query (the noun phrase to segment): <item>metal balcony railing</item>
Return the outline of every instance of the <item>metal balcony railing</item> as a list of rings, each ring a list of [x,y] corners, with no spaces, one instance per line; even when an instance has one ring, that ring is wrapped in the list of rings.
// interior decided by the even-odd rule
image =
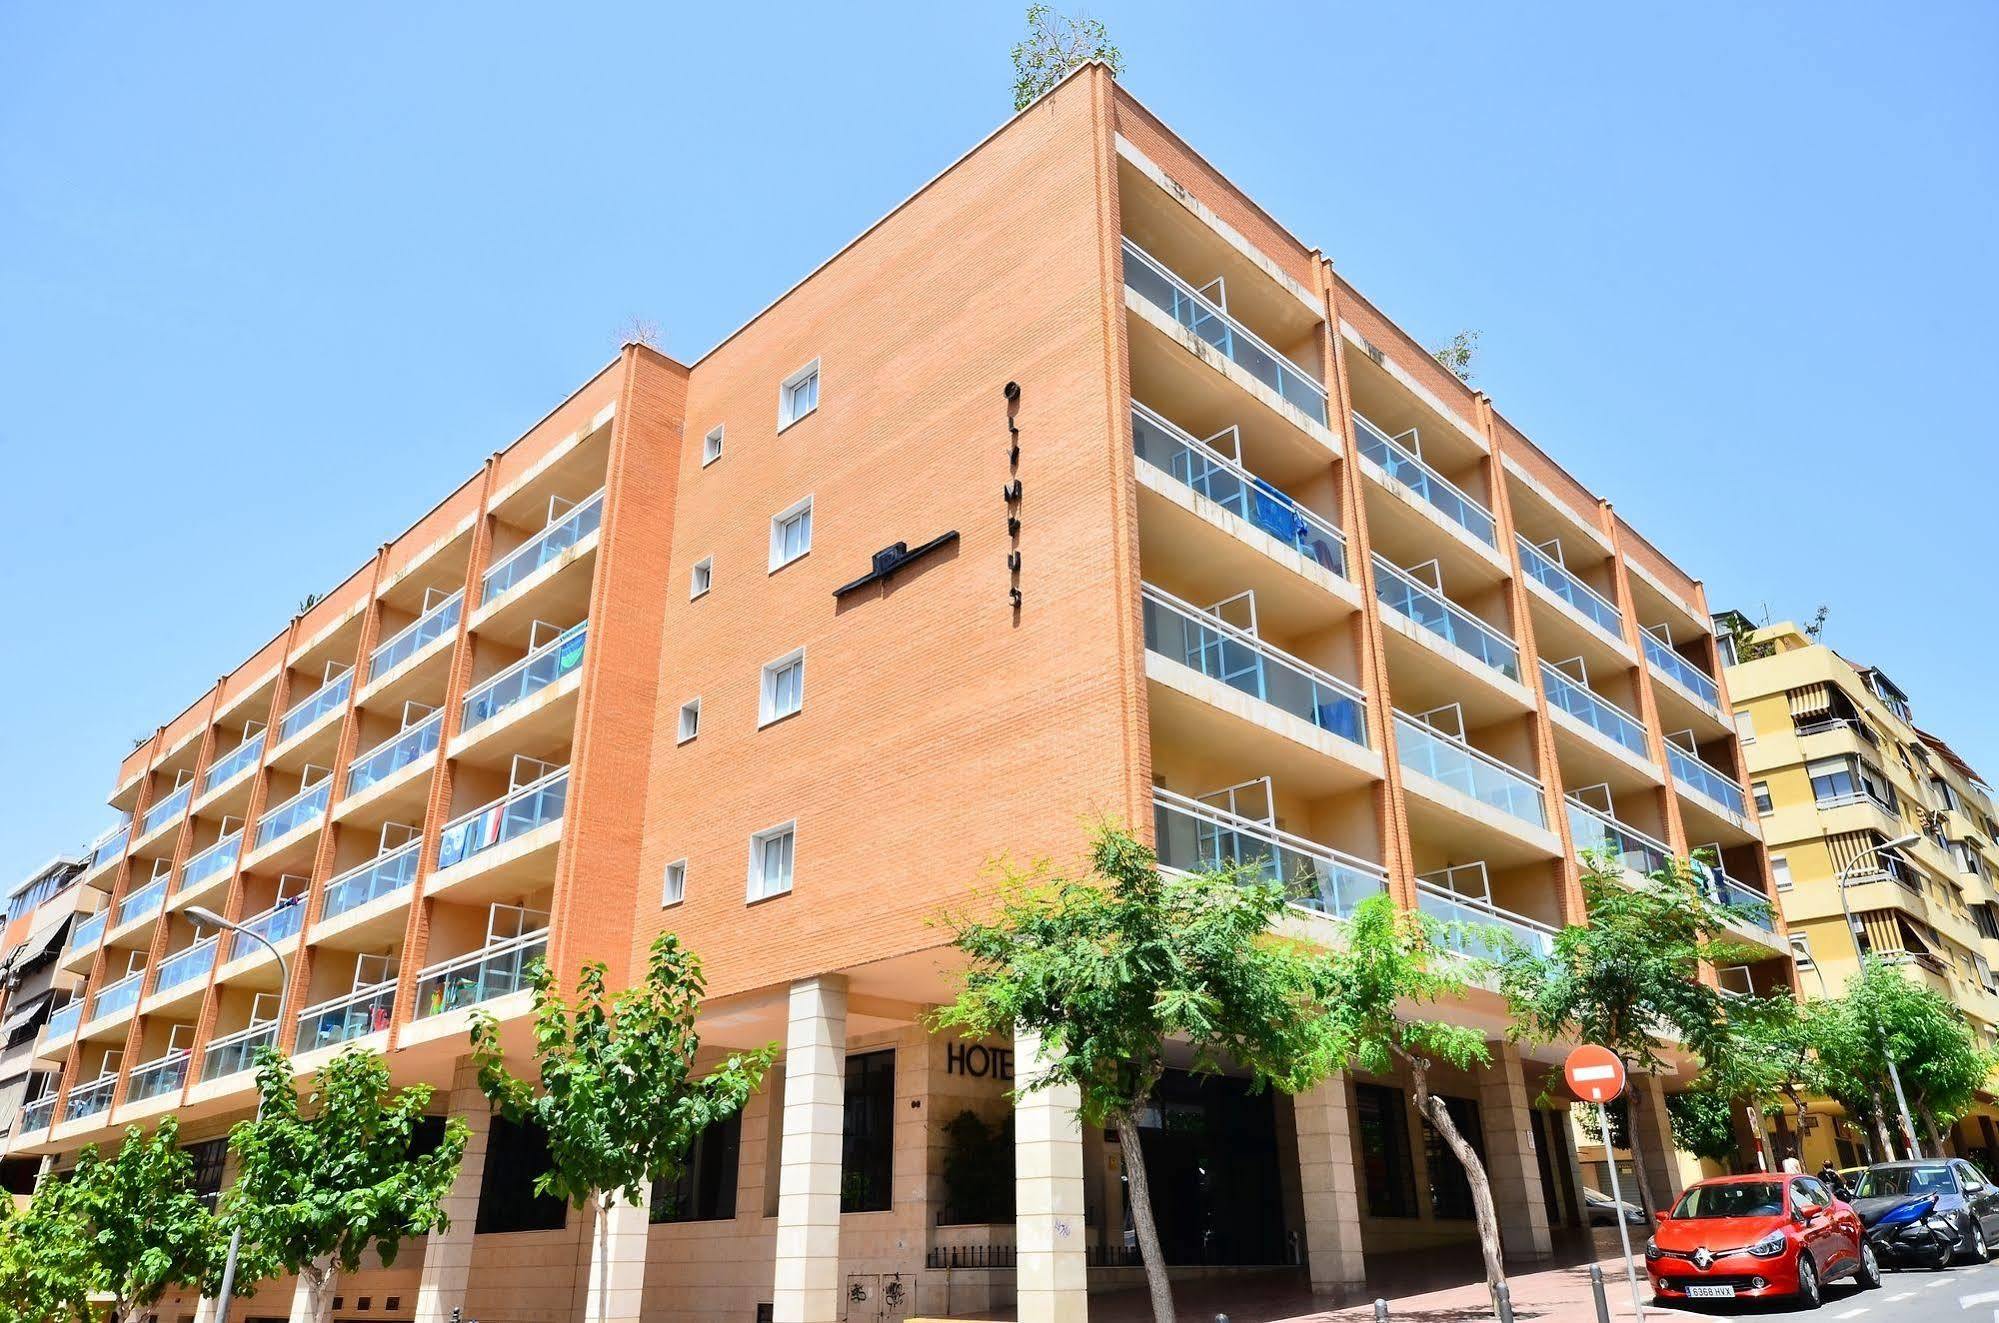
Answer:
[[[1142,586],[1143,629],[1147,648],[1353,743],[1365,745],[1365,699],[1358,689],[1147,583]]]
[[[131,834],[131,825],[127,823],[115,829],[96,845],[86,871],[93,874],[113,864],[122,856]]]
[[[204,976],[213,969],[218,942],[216,936],[210,936],[162,960],[158,968],[158,975],[153,988],[154,993],[162,992]]]
[[[186,807],[192,795],[193,782],[189,781],[171,792],[164,798],[147,809],[140,821],[140,836],[144,838],[179,817]]]
[[[344,704],[352,687],[353,674],[350,670],[323,685],[313,693],[300,700],[280,718],[278,725],[278,740],[281,744],[301,733]]]
[[[181,890],[187,891],[218,875],[224,875],[235,866],[241,852],[242,834],[240,829],[190,858],[182,869]]]
[[[1349,918],[1361,900],[1386,890],[1385,874],[1377,865],[1265,824],[1241,817],[1171,791],[1154,788],[1155,849],[1160,867],[1180,874],[1227,866],[1245,867],[1264,880],[1285,885],[1295,904],[1340,918]]]
[[[1328,422],[1326,388],[1127,237],[1123,240],[1125,284],[1264,385],[1322,425]]]
[[[118,1077],[112,1074],[72,1088],[67,1098],[63,1111],[64,1122],[75,1121],[104,1111],[109,1108]]]
[[[80,1025],[84,1003],[82,997],[77,997],[52,1013],[43,1028],[39,1042],[44,1046],[60,1042],[72,1036]]]
[[[449,823],[442,830],[437,868],[442,870],[562,817],[567,791],[569,768],[563,767]]]
[[[142,969],[125,976],[99,990],[91,1004],[89,1013],[91,1021],[97,1021],[130,1008],[138,1001],[146,971]]]
[[[1693,868],[1707,890],[1711,901],[1734,913],[1746,923],[1770,933],[1775,933],[1775,919],[1770,898],[1702,860],[1696,859]]]
[[[300,1013],[300,1027],[296,1050],[301,1053],[361,1037],[387,1028],[391,1022],[397,984],[393,978],[309,1007]]]
[[[1686,788],[1739,816],[1745,813],[1745,796],[1741,785],[1732,778],[1707,764],[1696,755],[1669,740],[1667,744],[1668,759],[1676,781]]]
[[[1510,639],[1377,553],[1374,557],[1376,597],[1385,605],[1485,665],[1516,681],[1520,679],[1518,649]]]
[[[1573,843],[1579,852],[1610,853],[1628,871],[1643,877],[1670,869],[1673,861],[1672,851],[1665,844],[1571,797],[1566,802]]]
[[[16,1133],[25,1134],[46,1130],[52,1124],[57,1098],[56,1094],[49,1094],[24,1104],[19,1114]]]
[[[443,710],[439,709],[428,717],[400,731],[356,759],[349,769],[346,793],[353,796],[437,750],[441,735]]]
[[[265,738],[264,732],[260,731],[244,741],[235,749],[213,762],[204,773],[202,787],[204,794],[213,790],[253,767],[261,754]]]
[[[101,940],[106,930],[110,912],[108,908],[91,915],[79,922],[73,931],[68,944],[68,952],[80,952],[92,948]]]
[[[1540,828],[1547,825],[1541,785],[1536,781],[1466,743],[1399,711],[1394,716],[1400,765],[1457,790],[1486,805]]]
[[[1622,640],[1622,615],[1614,604],[1553,558],[1522,536],[1516,533],[1516,541],[1524,568],[1528,576],[1546,588],[1584,617],[1615,638]]]
[[[1444,516],[1490,547],[1497,548],[1494,518],[1485,507],[1446,479],[1419,457],[1403,447],[1386,432],[1356,411],[1353,418],[1358,449],[1363,456],[1384,470],[1390,478],[1409,489]]]
[[[264,813],[258,820],[255,841],[256,848],[261,848],[323,817],[330,794],[332,780],[329,775],[311,786],[304,788],[287,800]]]
[[[431,966],[419,974],[415,1016],[426,1017],[504,996],[528,986],[530,968],[546,954],[548,931],[546,927]]]
[[[461,732],[470,730],[574,672],[580,667],[586,647],[588,621],[583,621],[570,628],[469,692],[463,700]]]
[[[239,924],[244,931],[232,933],[227,960],[233,961],[254,953],[263,953],[265,948],[251,933],[258,934],[274,945],[298,933],[302,925],[305,911],[305,899],[302,894],[284,899]]]
[[[203,1081],[213,1080],[251,1068],[257,1049],[269,1045],[275,1045],[277,1026],[276,1021],[268,1021],[211,1041],[204,1054],[201,1075]]]
[[[541,567],[581,541],[601,526],[605,493],[600,489],[547,526],[540,532],[488,569],[482,578],[480,601],[484,606],[498,600]]]
[[[184,1086],[192,1051],[183,1049],[168,1053],[157,1059],[134,1066],[127,1086],[126,1103],[135,1102],[173,1092]]]
[[[1637,757],[1650,761],[1651,756],[1644,726],[1636,717],[1592,691],[1543,659],[1540,666],[1551,704],[1582,722]]]
[[[375,648],[369,657],[368,678],[370,682],[381,677],[457,626],[463,602],[463,589],[431,607],[392,637]]]
[[[1513,943],[1543,957],[1552,951],[1554,930],[1548,926],[1477,898],[1465,896],[1431,881],[1417,880],[1418,911],[1445,925],[1443,944],[1461,954],[1479,959],[1496,960],[1504,956]]]
[[[132,891],[117,905],[116,922],[120,926],[143,919],[159,910],[164,900],[168,881],[167,876],[161,876]]]
[[[421,843],[419,838],[380,855],[336,877],[327,884],[321,922],[346,913],[383,896],[410,886],[415,880]]]
[[[1712,710],[1719,711],[1719,694],[1716,682],[1675,650],[1646,630],[1641,636],[1648,663],[1654,672],[1676,683]]]

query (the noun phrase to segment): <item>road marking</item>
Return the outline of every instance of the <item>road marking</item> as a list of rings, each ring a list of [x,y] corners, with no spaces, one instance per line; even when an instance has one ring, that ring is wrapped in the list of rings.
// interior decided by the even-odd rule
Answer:
[[[1913,1290],[1885,1297],[1886,1301],[1892,1303],[1911,1299],[1914,1294]]]
[[[1978,1304],[1999,1304],[1999,1291],[1994,1291],[1959,1297],[1960,1308],[1967,1309]]]
[[[1846,1311],[1835,1316],[1836,1319],[1842,1320],[1854,1318],[1866,1313],[1867,1311],[1865,1307],[1860,1307]]]

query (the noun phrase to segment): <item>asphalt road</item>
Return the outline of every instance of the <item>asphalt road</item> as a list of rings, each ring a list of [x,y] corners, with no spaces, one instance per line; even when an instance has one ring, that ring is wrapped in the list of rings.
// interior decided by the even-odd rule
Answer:
[[[1828,1284],[1820,1311],[1801,1311],[1784,1307],[1716,1304],[1698,1311],[1708,1318],[1738,1317],[1761,1320],[1810,1320],[1814,1323],[1941,1323],[1945,1320],[1965,1320],[1969,1323],[1999,1323],[1999,1260],[1980,1266],[1954,1266],[1943,1271],[1887,1270],[1881,1288],[1863,1292],[1849,1282]]]

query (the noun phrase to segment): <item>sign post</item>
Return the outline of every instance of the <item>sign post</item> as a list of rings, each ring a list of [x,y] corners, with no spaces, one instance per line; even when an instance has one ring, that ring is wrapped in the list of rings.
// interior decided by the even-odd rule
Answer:
[[[1601,1138],[1635,1317],[1642,1321],[1644,1316],[1621,1194],[1621,1186],[1614,1154],[1607,1104],[1621,1095],[1626,1084],[1626,1070],[1620,1059],[1608,1049],[1597,1045],[1583,1045],[1573,1050],[1564,1061],[1564,1075],[1569,1088],[1577,1098],[1597,1105]]]

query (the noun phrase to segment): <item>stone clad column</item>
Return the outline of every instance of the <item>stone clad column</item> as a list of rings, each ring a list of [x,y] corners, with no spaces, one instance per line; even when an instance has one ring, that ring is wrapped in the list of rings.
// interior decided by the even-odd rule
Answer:
[[[1681,1169],[1673,1139],[1663,1084],[1658,1076],[1632,1073],[1628,1077],[1628,1089],[1644,1091],[1636,1114],[1642,1157],[1653,1197],[1664,1208],[1670,1208],[1684,1188]],[[1626,1191],[1627,1198],[1636,1203],[1636,1191]]]
[[[427,1236],[413,1316],[414,1323],[448,1323],[453,1309],[462,1308],[468,1284],[480,1190],[483,1177],[491,1119],[490,1105],[478,1086],[476,1070],[469,1057],[458,1061],[448,1099],[449,1113],[465,1122],[469,1132],[460,1167],[442,1204],[449,1226]]]
[[[1072,1086],[1057,1086],[1024,1094],[1015,1105],[1016,1160],[1017,1316],[1021,1323],[1084,1323],[1088,1316],[1084,1170],[1079,1092]],[[1020,1088],[1043,1075],[1039,1034],[1023,1030],[1015,1038],[1015,1076]]]
[[[840,1316],[840,1204],[847,996],[845,978],[827,975],[796,982],[790,990],[786,1043],[773,1310],[774,1323],[836,1323]]]
[[[1364,1287],[1365,1273],[1360,1230],[1359,1193],[1346,1074],[1340,1071],[1292,1100],[1304,1221],[1304,1243],[1312,1293],[1344,1299],[1358,1295]]]
[[[584,1314],[585,1323],[636,1323],[641,1318],[649,1227],[650,1183],[641,1190],[639,1203],[593,1204],[590,1222],[591,1256]]]
[[[1491,1064],[1479,1072],[1478,1099],[1486,1146],[1486,1163],[1504,1249],[1510,1257],[1526,1260],[1546,1259],[1552,1255],[1552,1241],[1538,1161],[1533,1146],[1531,1107],[1518,1045],[1502,1041],[1494,1046]]]

